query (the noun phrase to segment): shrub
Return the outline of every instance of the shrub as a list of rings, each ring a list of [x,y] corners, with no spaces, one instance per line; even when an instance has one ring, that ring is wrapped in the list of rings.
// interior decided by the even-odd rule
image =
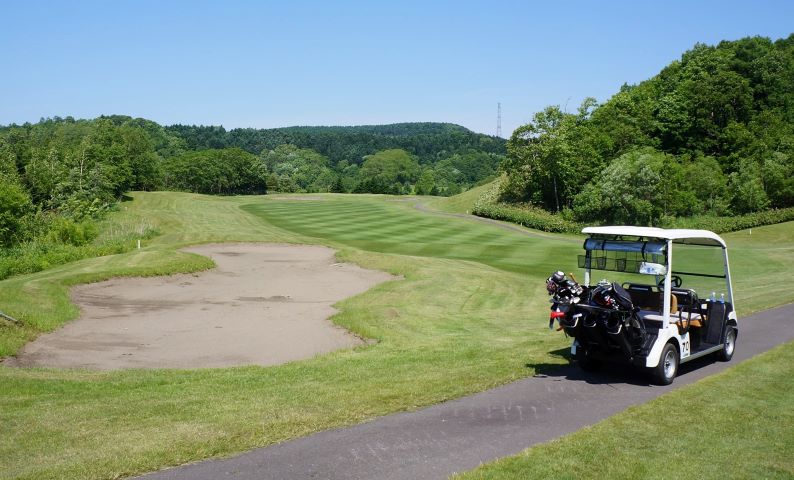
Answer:
[[[716,233],[723,233],[737,231],[757,227],[790,221],[794,221],[794,207],[782,209],[774,209],[737,216],[727,217],[705,216],[684,217],[668,219],[664,226],[670,228],[689,228],[710,230]]]
[[[49,243],[79,246],[86,245],[92,241],[96,237],[98,233],[96,224],[88,219],[81,222],[76,222],[72,219],[60,217],[55,217],[52,222],[46,238]]]
[[[530,206],[525,204],[515,205],[509,205],[502,203],[495,203],[493,204],[485,204],[475,205],[472,213],[475,215],[515,223],[526,227],[553,233],[577,233],[581,231],[582,225],[565,220],[561,216],[553,214],[539,208]]]
[[[29,194],[19,185],[0,175],[0,246],[9,246],[18,241],[25,234],[21,230],[23,223],[23,219],[32,211],[32,204]]]
[[[556,215],[542,209],[526,204],[509,204],[497,202],[500,189],[500,182],[495,182],[493,187],[484,192],[476,202],[471,213],[475,215],[515,223],[526,227],[554,233],[579,233],[584,225],[571,220],[572,212],[564,210],[561,214]],[[662,217],[660,226],[668,228],[705,229],[719,234],[790,221],[794,221],[794,207],[781,209],[774,209],[737,216],[720,216]]]
[[[133,219],[120,222],[113,220],[106,220],[101,223],[101,228],[92,222],[77,223],[68,219],[41,215],[37,217],[46,221],[46,233],[39,238],[21,243],[10,248],[0,248],[0,280],[16,275],[32,273],[55,266],[87,258],[123,253],[135,248],[138,240],[151,239],[159,233],[149,222]]]
[[[580,224],[566,220],[562,216],[553,214],[542,209],[526,204],[509,204],[497,202],[501,185],[501,181],[496,181],[492,187],[485,191],[475,203],[473,207],[472,213],[478,216],[511,222],[530,228],[549,232],[562,233],[579,233],[582,227]]]

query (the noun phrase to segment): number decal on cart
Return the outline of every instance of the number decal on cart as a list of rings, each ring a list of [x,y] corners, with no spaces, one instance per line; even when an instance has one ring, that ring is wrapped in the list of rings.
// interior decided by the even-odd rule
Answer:
[[[681,358],[689,357],[690,353],[690,344],[689,340],[685,340],[687,341],[682,342],[682,349]]]

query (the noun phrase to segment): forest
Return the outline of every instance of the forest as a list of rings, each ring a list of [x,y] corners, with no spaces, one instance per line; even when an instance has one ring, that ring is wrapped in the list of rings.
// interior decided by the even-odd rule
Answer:
[[[505,140],[475,133],[454,124],[412,123],[376,126],[342,127],[294,127],[274,129],[226,129],[216,126],[162,126],[150,120],[116,115],[87,120],[59,117],[44,119],[35,124],[0,126],[0,279],[10,274],[36,270],[96,252],[98,225],[106,211],[118,208],[127,191],[171,190],[222,195],[280,192],[328,192],[453,195],[494,177],[505,152]],[[121,239],[111,239],[102,244],[107,254],[123,247]]]
[[[665,226],[677,218],[694,216],[719,217],[740,215],[794,206],[794,35],[774,41],[760,36],[722,42],[715,46],[699,44],[665,67],[659,74],[637,85],[625,85],[603,105],[588,97],[575,112],[566,112],[556,105],[535,114],[531,122],[516,129],[509,140],[507,160],[501,165],[505,175],[496,199],[503,204],[540,208],[567,221]]]

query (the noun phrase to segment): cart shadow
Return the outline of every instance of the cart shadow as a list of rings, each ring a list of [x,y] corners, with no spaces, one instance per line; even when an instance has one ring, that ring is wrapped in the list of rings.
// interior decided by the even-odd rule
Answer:
[[[543,377],[562,378],[572,381],[579,381],[597,385],[615,384],[619,383],[637,386],[643,386],[661,388],[654,384],[649,372],[641,368],[633,367],[618,363],[606,363],[595,371],[585,371],[573,362],[568,348],[548,352],[552,356],[566,359],[571,363],[565,364],[524,364],[528,368],[535,369],[535,377]],[[685,378],[690,373],[716,363],[717,359],[713,356],[708,356],[680,365],[677,377]]]

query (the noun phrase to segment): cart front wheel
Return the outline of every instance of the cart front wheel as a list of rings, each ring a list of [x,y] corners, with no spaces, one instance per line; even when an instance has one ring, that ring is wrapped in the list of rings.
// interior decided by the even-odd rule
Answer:
[[[729,328],[726,334],[725,342],[722,349],[718,353],[718,359],[725,362],[730,361],[733,355],[735,350],[736,338],[736,332],[735,328],[729,327]]]
[[[663,348],[659,363],[654,370],[654,376],[657,384],[662,385],[670,385],[676,377],[679,365],[679,359],[678,352],[674,345],[669,343]]]

